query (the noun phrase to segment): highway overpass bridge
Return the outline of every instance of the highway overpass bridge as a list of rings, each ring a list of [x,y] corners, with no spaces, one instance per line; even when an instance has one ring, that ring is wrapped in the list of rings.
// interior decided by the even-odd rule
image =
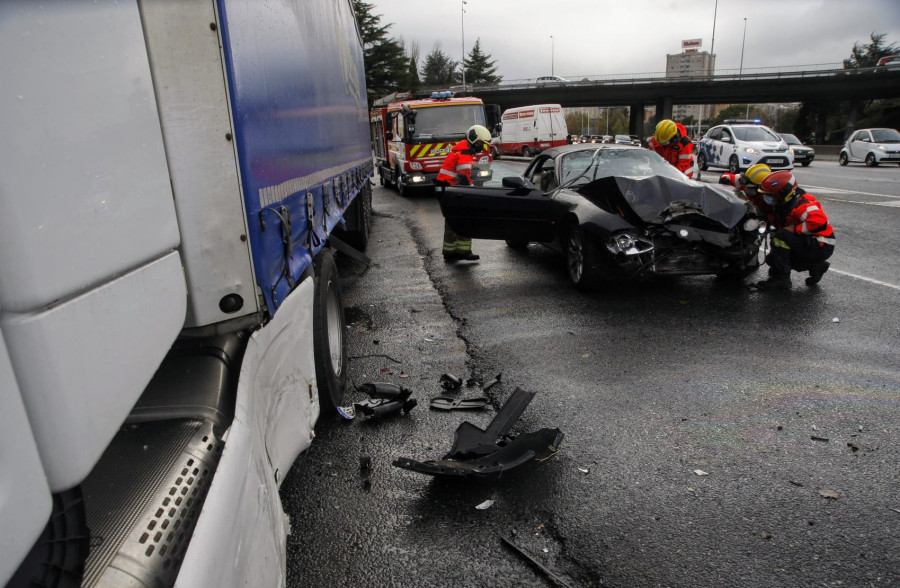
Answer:
[[[829,69],[784,71],[762,70],[717,73],[712,76],[665,77],[661,76],[585,79],[581,81],[537,84],[532,80],[468,88],[471,94],[481,97],[485,103],[500,105],[501,109],[534,104],[557,103],[565,107],[606,106],[630,106],[630,133],[643,137],[643,115],[645,106],[656,106],[657,120],[671,117],[673,104],[744,104],[810,102],[828,105],[836,102],[893,98],[900,98],[900,69],[870,68],[844,69],[833,66]]]

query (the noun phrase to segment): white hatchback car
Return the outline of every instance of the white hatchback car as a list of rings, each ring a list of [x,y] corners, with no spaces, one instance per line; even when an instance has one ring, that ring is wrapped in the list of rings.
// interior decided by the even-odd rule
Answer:
[[[873,128],[869,129],[859,129],[852,134],[841,150],[839,157],[840,166],[846,165],[850,162],[865,162],[866,166],[873,167],[883,163],[900,163],[900,132],[894,129],[886,128]]]
[[[699,142],[696,157],[697,166],[704,171],[710,167],[717,168],[725,168],[736,174],[758,163],[766,164],[773,170],[792,170],[794,166],[793,155],[787,143],[770,128],[752,121],[734,121],[726,120],[724,124],[711,128]]]

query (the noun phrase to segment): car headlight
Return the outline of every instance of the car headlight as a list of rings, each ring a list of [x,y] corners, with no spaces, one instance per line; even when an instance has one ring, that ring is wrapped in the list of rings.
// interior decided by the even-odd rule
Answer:
[[[797,154],[796,153],[794,148],[789,148],[789,152],[793,155]]]
[[[477,170],[476,171],[476,177],[482,178],[489,177],[492,175],[491,171],[489,170],[483,169],[479,169]]]
[[[759,155],[760,151],[754,148],[749,147],[745,147],[745,152],[752,155]]]
[[[652,243],[637,236],[627,233],[619,233],[611,237],[607,242],[607,247],[611,253],[616,254],[633,255],[637,255],[653,249]]]
[[[877,149],[884,151],[887,151],[887,146],[885,145],[879,145],[878,144]]]
[[[412,170],[422,170],[423,168],[422,164],[419,162],[410,162],[408,167]]]

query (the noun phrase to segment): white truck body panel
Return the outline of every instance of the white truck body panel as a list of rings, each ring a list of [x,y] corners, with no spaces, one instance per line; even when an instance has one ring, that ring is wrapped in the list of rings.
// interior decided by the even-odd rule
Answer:
[[[0,146],[0,304],[5,312],[29,312],[73,296],[159,257],[178,246],[179,237],[158,115],[139,13],[132,3],[69,1],[50,11],[33,2],[4,2],[0,7],[0,54],[16,57],[0,61],[3,90],[0,94],[0,123],[4,136]]]
[[[185,327],[208,325],[259,311],[237,165],[227,90],[218,34],[209,24],[217,22],[213,2],[176,2],[164,1],[143,1],[141,8],[164,136],[181,237],[181,253],[188,284],[188,310]],[[229,294],[238,294],[244,303],[240,310],[227,314],[219,308],[220,299]]]
[[[0,334],[0,404],[3,408],[0,412],[0,511],[0,552],[4,557],[0,558],[0,585],[5,585],[15,571],[19,562],[28,552],[32,543],[37,539],[44,527],[51,511],[51,496],[23,405],[2,334]]]
[[[526,147],[532,155],[548,148],[566,145],[567,127],[561,106],[557,104],[539,104],[508,109],[504,111],[501,120],[501,131],[499,139],[495,139],[495,145],[500,154],[521,154]]]
[[[177,586],[191,587],[248,586],[283,586],[287,526],[278,491],[281,481],[299,453],[309,447],[313,439],[313,428],[319,413],[314,361],[312,352],[313,280],[307,277],[288,297],[272,321],[252,336],[247,347],[238,385],[236,412],[217,471],[178,577]]]
[[[50,486],[53,492],[68,489],[83,480],[119,428],[159,365],[182,326],[186,294],[179,255],[174,251],[166,256],[66,302],[35,313],[1,313],[0,323]]]

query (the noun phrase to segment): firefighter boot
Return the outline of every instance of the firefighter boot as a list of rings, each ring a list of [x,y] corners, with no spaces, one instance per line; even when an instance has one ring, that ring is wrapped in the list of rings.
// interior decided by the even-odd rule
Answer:
[[[809,271],[809,277],[804,281],[808,286],[812,286],[818,284],[822,277],[828,270],[830,266],[830,263],[826,261],[816,263]]]
[[[791,289],[791,281],[789,276],[770,274],[767,280],[757,282],[752,284],[752,288],[761,291],[786,291]]]

